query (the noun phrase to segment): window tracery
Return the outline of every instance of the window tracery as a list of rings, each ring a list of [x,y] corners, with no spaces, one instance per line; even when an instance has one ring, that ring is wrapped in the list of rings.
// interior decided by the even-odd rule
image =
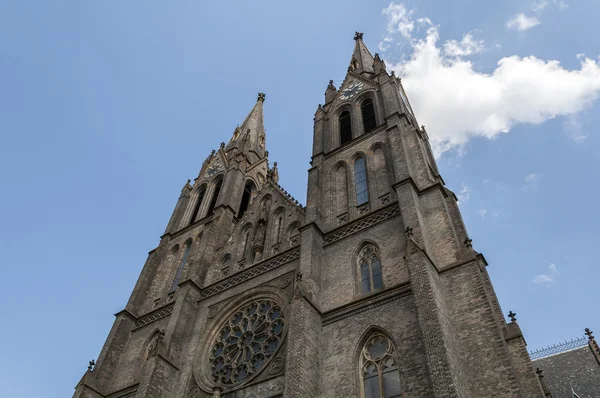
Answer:
[[[210,349],[211,375],[213,381],[224,386],[231,386],[242,383],[260,372],[269,361],[274,357],[275,353],[282,344],[285,326],[284,313],[282,307],[273,300],[267,299],[260,299],[245,305],[228,318],[221,327]]]
[[[362,349],[360,363],[363,398],[400,398],[402,394],[402,389],[399,372],[397,364],[395,349],[391,341],[384,335],[380,333],[376,333],[371,336]]]
[[[379,289],[383,289],[383,283],[380,256],[376,248],[372,245],[367,245],[359,252],[358,260],[360,283],[360,289],[362,294],[366,294]]]

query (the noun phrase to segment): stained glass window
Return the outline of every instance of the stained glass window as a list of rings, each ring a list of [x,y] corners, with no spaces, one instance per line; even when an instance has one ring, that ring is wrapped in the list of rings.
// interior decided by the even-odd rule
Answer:
[[[402,388],[396,359],[394,346],[387,337],[379,333],[375,333],[367,342],[362,350],[361,361],[360,365],[361,367],[363,398],[400,398],[402,393]]]
[[[211,375],[214,382],[227,386],[239,384],[251,378],[261,370],[274,355],[282,342],[285,325],[283,310],[274,300],[264,299],[247,304],[231,316],[221,327],[210,349]]]

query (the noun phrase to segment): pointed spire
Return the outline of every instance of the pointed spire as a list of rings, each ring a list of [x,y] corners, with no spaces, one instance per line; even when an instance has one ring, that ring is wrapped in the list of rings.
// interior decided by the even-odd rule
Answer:
[[[360,32],[355,32],[354,41],[355,39],[355,45],[354,49],[348,70],[357,73],[374,73],[373,62],[374,62],[374,58],[364,44],[362,39],[364,34]]]
[[[253,108],[242,124],[235,129],[232,137],[225,149],[226,153],[237,148],[237,152],[245,154],[251,164],[265,157],[266,135],[264,127],[263,110],[263,106],[266,96],[264,93],[258,93],[257,101]]]
[[[330,80],[327,88],[325,94],[325,104],[329,103],[331,101],[336,97],[337,93],[337,89],[334,84],[333,80]]]

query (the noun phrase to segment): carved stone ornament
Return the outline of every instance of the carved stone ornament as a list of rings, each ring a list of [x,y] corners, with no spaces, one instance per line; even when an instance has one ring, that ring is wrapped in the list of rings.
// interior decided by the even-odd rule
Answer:
[[[207,318],[210,319],[214,318],[219,312],[219,308],[216,304],[215,306],[210,307],[207,316]]]
[[[274,359],[269,367],[269,371],[268,369],[269,374],[274,375],[278,374],[279,373],[283,370],[284,362],[282,358],[278,357]]]
[[[187,398],[199,398],[201,393],[201,391],[199,387],[197,386],[193,386],[190,390],[188,394],[187,393]]]
[[[288,275],[281,277],[278,282],[278,286],[283,289],[290,285],[291,281],[291,280],[290,276],[286,276]]]

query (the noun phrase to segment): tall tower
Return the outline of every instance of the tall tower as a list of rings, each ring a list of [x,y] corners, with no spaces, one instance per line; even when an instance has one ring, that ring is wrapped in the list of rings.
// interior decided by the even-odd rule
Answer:
[[[126,308],[119,313],[95,366],[89,368],[76,388],[75,397],[97,398],[104,397],[229,397],[331,397],[383,398],[404,397],[546,397],[527,354],[525,341],[516,321],[506,322],[488,276],[484,257],[472,248],[453,193],[445,187],[435,162],[424,126],[420,128],[400,81],[377,54],[373,57],[362,41],[362,33],[355,33],[355,44],[346,78],[337,89],[331,80],[326,90],[324,105],[319,105],[314,118],[313,150],[305,209],[279,185],[276,165],[269,167],[263,119],[264,94],[259,94],[256,105],[228,142],[208,156],[192,186],[186,182],[158,248],[151,251]]]

